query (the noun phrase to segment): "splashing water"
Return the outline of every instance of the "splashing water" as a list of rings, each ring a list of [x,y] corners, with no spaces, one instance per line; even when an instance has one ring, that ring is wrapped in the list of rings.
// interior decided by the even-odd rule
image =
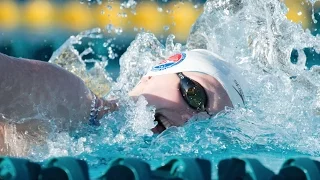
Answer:
[[[112,85],[110,93],[102,92],[106,97],[119,97],[124,106],[119,111],[105,116],[102,122],[102,126],[97,129],[85,129],[89,134],[80,130],[71,135],[61,133],[58,138],[48,140],[47,153],[34,150],[31,157],[37,159],[43,159],[53,155],[70,155],[85,159],[89,161],[95,175],[102,171],[104,162],[118,155],[132,157],[138,157],[156,164],[170,156],[202,157],[209,159],[215,164],[223,158],[234,156],[252,156],[257,157],[271,169],[276,170],[286,158],[302,154],[316,157],[320,155],[320,114],[319,67],[315,66],[307,71],[305,66],[306,58],[302,49],[308,47],[313,47],[318,53],[320,41],[318,36],[312,36],[308,30],[303,30],[301,26],[290,22],[285,16],[287,9],[283,3],[277,0],[209,0],[205,5],[204,12],[192,28],[186,45],[175,44],[173,35],[169,36],[165,45],[161,44],[159,40],[151,33],[140,33],[132,43],[120,60],[121,71],[117,82],[105,81],[108,87]],[[217,53],[231,63],[235,64],[241,68],[250,86],[250,92],[248,96],[248,108],[225,112],[206,120],[198,115],[189,123],[182,127],[171,127],[158,136],[152,136],[148,130],[153,124],[153,117],[154,109],[147,107],[144,98],[135,103],[127,97],[128,93],[151,66],[160,60],[178,51],[195,48],[205,48]],[[81,60],[81,54],[70,48],[72,44],[79,43],[79,39],[87,34],[71,38],[53,57],[51,62],[61,65],[75,73],[86,74],[85,65]],[[290,57],[293,49],[299,50],[298,64],[291,64]],[[109,74],[99,73],[93,79],[102,77],[107,80]],[[102,70],[107,65],[107,61],[101,66]],[[94,82],[92,88],[100,84]]]
[[[107,58],[103,57],[101,61],[95,60],[83,60],[83,56],[94,53],[92,48],[90,47],[86,49],[80,54],[74,47],[74,45],[82,44],[81,40],[85,38],[96,39],[101,39],[103,36],[100,28],[96,28],[89,31],[86,31],[76,36],[71,36],[53,55],[50,59],[49,62],[56,64],[80,77],[93,92],[99,96],[106,94],[110,90],[109,86],[111,83],[111,78],[106,74],[104,69],[108,64]],[[95,62],[94,67],[88,72],[85,64],[89,62]],[[111,42],[106,42],[103,46],[107,47]],[[109,53],[110,56],[114,56],[112,50]],[[88,43],[89,47],[92,43]]]
[[[314,66],[310,71],[306,71],[305,63],[306,59],[302,49],[306,47],[313,47],[319,50],[319,38],[311,35],[309,31],[305,31],[298,25],[292,23],[285,18],[286,8],[280,1],[232,0],[228,1],[208,1],[204,12],[192,29],[187,46],[191,48],[204,47],[216,52],[232,63],[242,67],[252,90],[250,96],[249,108],[244,112],[233,111],[230,125],[238,130],[247,137],[241,144],[246,146],[257,145],[263,145],[274,150],[290,150],[318,156],[320,152],[319,133],[319,78],[318,67]],[[293,49],[298,49],[300,53],[298,63],[293,65],[290,61],[290,56]],[[224,116],[223,123],[219,126],[226,126],[229,115]],[[255,126],[254,131],[250,127]]]

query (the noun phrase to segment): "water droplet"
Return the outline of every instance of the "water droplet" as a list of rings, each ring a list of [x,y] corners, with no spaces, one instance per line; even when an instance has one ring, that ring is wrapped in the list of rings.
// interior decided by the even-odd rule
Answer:
[[[123,17],[126,18],[127,16],[127,14],[125,13],[119,13],[118,15],[119,17]]]
[[[94,46],[94,43],[92,42],[88,42],[88,46]]]
[[[229,15],[229,10],[225,9],[224,12],[226,15]]]
[[[114,28],[112,24],[108,24],[106,27],[107,32],[110,33],[111,33]]]
[[[170,27],[166,25],[166,26],[163,27],[164,31],[168,31],[170,28]]]
[[[118,36],[119,35],[123,32],[122,28],[115,28],[115,32]]]
[[[299,16],[303,15],[302,14],[302,12],[300,11],[296,14]]]

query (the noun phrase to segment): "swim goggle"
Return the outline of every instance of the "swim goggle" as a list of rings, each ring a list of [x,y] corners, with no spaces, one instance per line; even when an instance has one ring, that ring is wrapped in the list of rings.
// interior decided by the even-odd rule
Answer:
[[[180,79],[179,87],[181,87],[179,89],[182,95],[182,96],[186,102],[191,108],[196,110],[200,112],[202,111],[206,111],[207,104],[208,100],[207,95],[203,87],[197,82],[187,77],[181,72],[177,73],[176,73]]]

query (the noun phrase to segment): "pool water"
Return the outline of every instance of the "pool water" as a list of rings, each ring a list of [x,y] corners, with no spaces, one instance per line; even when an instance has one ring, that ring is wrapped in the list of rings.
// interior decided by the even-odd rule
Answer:
[[[101,70],[107,65],[108,57],[95,62],[96,66],[90,69],[89,77],[99,77],[93,86],[98,86],[100,82],[104,82],[110,89],[109,93],[103,92],[106,98],[119,97],[122,105],[119,111],[106,115],[102,121],[102,126],[98,128],[87,127],[71,133],[55,133],[46,143],[46,148],[34,148],[28,158],[40,161],[55,156],[73,156],[88,161],[91,169],[91,176],[95,177],[105,170],[106,164],[109,160],[120,156],[140,158],[149,162],[155,167],[162,161],[173,156],[208,158],[213,164],[213,175],[216,175],[216,166],[220,159],[232,157],[252,157],[257,158],[266,166],[277,172],[285,159],[298,156],[306,156],[318,159],[320,152],[320,126],[319,69],[316,65],[307,71],[305,67],[306,58],[303,49],[307,47],[313,47],[317,52],[320,43],[319,38],[311,35],[309,31],[303,30],[301,26],[290,22],[285,16],[287,9],[279,0],[213,0],[206,3],[204,12],[193,27],[186,45],[174,43],[174,36],[170,35],[164,45],[151,33],[140,33],[132,43],[120,60],[120,76],[114,82],[107,72],[101,74]],[[224,112],[208,119],[196,115],[184,127],[171,127],[158,136],[152,134],[150,130],[153,126],[154,108],[146,106],[146,101],[142,98],[135,102],[128,98],[127,94],[151,66],[168,56],[178,51],[196,48],[205,48],[217,53],[231,63],[240,67],[249,84],[249,92],[247,96],[247,109],[238,108],[232,111],[228,109]],[[52,63],[68,60],[60,54],[68,55],[69,66],[74,68],[74,73],[86,73],[86,63],[80,58],[84,55],[73,50],[73,45],[81,42],[83,37],[100,38],[103,30],[95,29],[70,38],[51,58]],[[296,65],[291,63],[290,57],[293,48],[298,52]],[[84,53],[93,53],[90,50]]]

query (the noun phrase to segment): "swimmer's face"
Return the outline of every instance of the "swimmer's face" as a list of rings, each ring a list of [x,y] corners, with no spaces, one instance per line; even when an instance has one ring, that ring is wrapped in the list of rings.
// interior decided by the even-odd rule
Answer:
[[[133,97],[144,96],[148,103],[148,105],[154,106],[156,109],[156,120],[161,122],[155,127],[151,130],[155,133],[160,133],[170,126],[181,126],[188,121],[191,117],[199,112],[189,106],[184,99],[179,89],[179,85],[180,79],[176,74],[168,74],[164,75],[143,77],[136,87],[128,94]],[[232,108],[232,104],[225,90],[217,80],[211,76],[202,73],[192,72],[183,72],[184,75],[193,80],[199,83],[205,90],[208,98],[206,110],[211,114],[215,114],[223,110],[227,106]],[[206,114],[206,112],[202,112]]]

